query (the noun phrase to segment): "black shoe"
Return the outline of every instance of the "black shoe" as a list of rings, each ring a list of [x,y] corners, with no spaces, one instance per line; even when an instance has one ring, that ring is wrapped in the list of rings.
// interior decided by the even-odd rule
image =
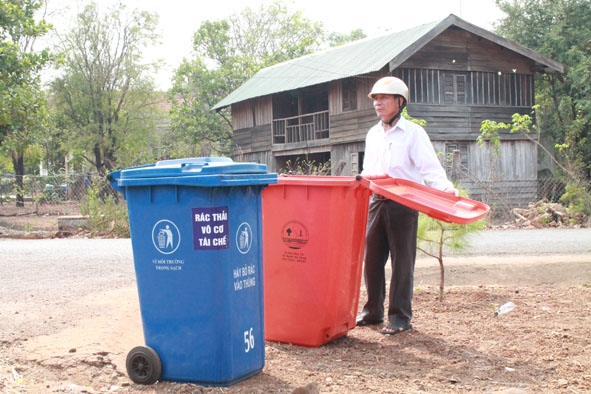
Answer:
[[[412,325],[409,323],[405,325],[398,325],[391,323],[389,323],[382,328],[382,334],[387,335],[395,335],[412,329]]]
[[[382,323],[383,323],[383,319],[374,319],[368,318],[366,314],[361,314],[357,316],[356,321],[356,326],[357,326],[378,325]]]

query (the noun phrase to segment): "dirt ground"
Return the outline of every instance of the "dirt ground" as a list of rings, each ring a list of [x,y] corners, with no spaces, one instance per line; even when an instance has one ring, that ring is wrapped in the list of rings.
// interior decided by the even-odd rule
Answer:
[[[438,283],[433,277],[438,278],[437,265],[416,269],[420,274],[415,283],[413,330],[394,336],[382,336],[380,326],[353,328],[346,336],[314,349],[279,343],[266,342],[266,363],[261,373],[228,387],[205,387],[184,383],[162,382],[149,386],[134,385],[125,374],[125,354],[142,336],[136,287],[129,286],[78,299],[65,299],[44,308],[37,299],[24,299],[39,311],[31,320],[29,327],[13,337],[0,342],[0,393],[347,393],[591,393],[591,280],[589,276],[590,255],[540,256],[534,255],[512,259],[484,256],[474,257],[486,270],[460,271],[461,259],[450,259],[446,278],[461,277],[456,285],[446,287],[443,301],[437,299],[438,288],[424,283]],[[46,237],[56,233],[49,214],[44,221],[37,218],[13,218],[4,232],[6,236],[25,237],[19,227],[25,219],[27,233]],[[22,319],[23,312],[4,304],[2,318]],[[495,316],[495,308],[511,300],[516,306],[512,312]],[[546,267],[562,261],[567,272],[548,274]],[[512,267],[508,276],[499,281],[491,273],[504,271],[508,263]],[[54,327],[51,334],[39,335],[39,326]],[[0,215],[0,227],[12,219]],[[361,286],[360,306],[366,299]]]

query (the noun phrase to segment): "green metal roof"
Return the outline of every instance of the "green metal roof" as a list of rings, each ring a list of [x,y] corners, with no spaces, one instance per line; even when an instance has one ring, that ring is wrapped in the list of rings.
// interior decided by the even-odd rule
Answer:
[[[213,109],[218,109],[239,102],[253,98],[296,89],[363,74],[379,71],[395,57],[439,23],[439,21],[392,34],[364,39],[281,63],[262,69],[250,79],[217,104]]]
[[[526,48],[511,42],[495,34],[466,22],[452,14],[445,19],[422,25],[403,31],[357,41],[274,65],[263,69],[213,107],[213,109],[219,109],[241,101],[287,91],[378,71],[388,64],[392,70],[450,26],[454,25],[490,40],[528,57],[547,69],[562,72],[564,67],[559,63],[544,57]]]

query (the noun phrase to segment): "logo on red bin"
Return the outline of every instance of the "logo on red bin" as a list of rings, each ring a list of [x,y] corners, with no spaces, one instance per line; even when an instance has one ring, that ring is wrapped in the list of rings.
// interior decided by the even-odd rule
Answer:
[[[283,226],[282,231],[282,240],[289,248],[294,249],[300,249],[306,245],[309,239],[309,235],[308,230],[304,224],[298,221],[290,221]]]

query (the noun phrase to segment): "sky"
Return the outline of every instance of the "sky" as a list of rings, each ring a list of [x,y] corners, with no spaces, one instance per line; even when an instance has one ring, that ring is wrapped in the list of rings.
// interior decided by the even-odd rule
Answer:
[[[321,22],[325,31],[347,33],[360,28],[369,37],[402,30],[441,19],[453,14],[475,25],[490,30],[494,29],[494,24],[504,14],[495,6],[495,0],[412,0],[408,1],[394,0],[347,1],[339,0],[282,0],[294,11],[301,11],[306,18],[313,22]],[[225,0],[218,2],[214,0],[96,0],[100,8],[121,2],[129,8],[159,14],[158,32],[160,32],[162,45],[148,49],[144,55],[148,61],[160,59],[164,61],[162,69],[155,77],[156,84],[159,89],[165,90],[169,88],[172,75],[183,59],[191,57],[192,43],[192,35],[204,21],[222,20],[249,7],[256,10],[263,6],[268,6],[274,0]],[[86,2],[79,0],[46,0],[48,11],[46,19],[52,23],[58,31],[65,32]]]

